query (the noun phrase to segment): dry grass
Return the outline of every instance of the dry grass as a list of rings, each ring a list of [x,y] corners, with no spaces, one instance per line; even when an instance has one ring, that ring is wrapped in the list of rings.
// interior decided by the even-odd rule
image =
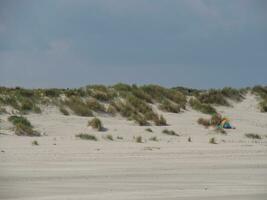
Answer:
[[[176,131],[171,130],[165,129],[161,132],[164,134],[172,136],[178,136],[180,135],[175,132]]]
[[[26,124],[19,123],[17,125],[16,123],[15,130],[15,134],[19,136],[40,136],[40,133],[34,130],[30,127],[25,125]]]
[[[201,103],[198,99],[191,98],[189,101],[190,106],[195,110],[199,111],[206,114],[213,114],[217,113],[216,109],[214,108],[210,105],[205,103]]]
[[[81,98],[77,97],[71,97],[71,98],[65,101],[65,105],[69,107],[76,115],[83,116],[93,116],[93,114],[90,108],[83,102]]]
[[[34,146],[38,146],[39,145],[38,141],[34,140],[33,142],[32,140],[32,145]]]
[[[110,134],[105,136],[107,137],[106,138],[111,141],[113,141],[114,140],[112,135]]]
[[[100,119],[95,117],[95,118],[92,119],[92,120],[88,122],[88,126],[90,126],[94,129],[98,130],[99,131],[103,131],[103,127],[102,123]]]
[[[213,137],[209,139],[209,143],[212,144],[217,144],[216,139]]]
[[[157,141],[155,142],[159,141],[157,137],[155,136],[152,137],[148,139],[151,141]]]
[[[255,139],[262,139],[262,137],[258,134],[250,133],[248,133],[244,135],[248,138]]]
[[[153,133],[152,132],[154,131],[150,128],[146,128],[145,131]]]
[[[65,108],[63,107],[65,106],[61,106],[60,105],[59,110],[63,115],[68,116],[69,114],[68,110]]]
[[[97,139],[95,135],[88,134],[82,133],[75,136],[77,137],[84,140],[90,140],[97,141]]]

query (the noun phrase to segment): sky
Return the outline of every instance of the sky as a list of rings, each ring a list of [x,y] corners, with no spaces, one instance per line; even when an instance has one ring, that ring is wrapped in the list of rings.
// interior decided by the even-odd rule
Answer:
[[[78,87],[90,84],[103,84],[110,85],[121,82],[132,84],[158,84],[168,87],[181,86],[197,88],[215,88],[227,86],[238,87],[252,86],[258,84],[267,85],[267,1],[263,0],[44,0],[0,0],[0,85],[12,87],[17,86],[32,88],[45,87]]]

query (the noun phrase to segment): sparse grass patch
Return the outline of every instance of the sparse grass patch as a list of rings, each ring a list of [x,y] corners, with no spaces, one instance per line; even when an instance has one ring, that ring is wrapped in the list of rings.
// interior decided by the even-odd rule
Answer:
[[[22,116],[19,116],[13,115],[8,118],[8,119],[12,124],[16,126],[17,124],[21,124],[27,127],[33,128],[32,127],[32,126],[29,120],[26,118]]]
[[[114,140],[112,135],[110,134],[106,136],[107,139],[113,141]]]
[[[254,87],[253,87],[252,91],[253,93],[258,95],[259,97],[260,95],[261,100],[259,104],[260,110],[262,112],[267,112],[267,86],[256,86]]]
[[[143,143],[142,137],[140,136],[139,136],[135,138],[135,141],[138,143]]]
[[[166,119],[162,116],[164,115],[160,115],[160,117],[157,116],[154,120],[156,126],[167,126],[168,125]]]
[[[262,137],[258,134],[250,133],[248,133],[244,135],[248,138],[255,139],[262,139]]]
[[[7,110],[3,107],[0,106],[0,114],[8,113],[7,112]]]
[[[153,132],[154,131],[150,128],[146,128],[145,131],[149,132]]]
[[[198,120],[198,124],[205,126],[206,128],[210,126],[217,126],[221,123],[222,119],[222,116],[219,114],[213,114],[210,119],[199,118]],[[220,130],[219,128],[218,131],[222,132],[221,128]]]
[[[175,113],[179,113],[180,111],[180,106],[176,104],[169,101],[170,100],[165,100],[162,102],[163,103],[159,105],[159,109],[160,109],[167,112]]]
[[[90,108],[83,102],[81,98],[77,97],[71,97],[70,99],[65,101],[65,103],[76,115],[83,116],[93,116],[93,114]]]
[[[117,111],[115,107],[114,106],[110,104],[109,106],[108,104],[108,107],[106,111],[108,113],[114,116],[115,115]]]
[[[267,112],[267,98],[266,100],[262,100],[259,104],[261,112]]]
[[[101,120],[100,119],[95,117],[96,118],[94,118],[90,121],[88,122],[88,126],[90,126],[94,129],[99,130],[97,131],[102,131],[103,130],[103,126]]]
[[[148,139],[151,141],[159,141],[157,137],[156,136],[154,136]]]
[[[209,139],[209,143],[212,144],[217,144],[216,139],[213,137]]]
[[[117,136],[117,139],[122,140],[123,140],[123,137],[121,136]]]
[[[34,140],[33,142],[32,140],[32,145],[37,146],[39,145],[38,141]]]
[[[194,99],[192,97],[189,101],[190,106],[195,110],[199,111],[206,114],[213,114],[217,113],[216,109],[214,108],[210,105],[205,103],[201,103],[198,99]]]
[[[105,107],[101,104],[95,99],[89,99],[86,103],[88,107],[92,110],[96,111],[97,112],[105,112]]]
[[[15,126],[15,134],[19,136],[40,136],[40,133],[32,129],[33,128],[25,125],[26,124],[21,123],[17,123]]]
[[[201,103],[206,104],[213,104],[217,105],[228,106],[230,105],[226,99],[225,98],[225,97],[220,90],[211,89],[198,95],[197,98]]]
[[[77,134],[76,137],[84,140],[90,140],[97,141],[97,139],[95,135],[88,134],[82,133],[81,134]]]
[[[33,126],[32,125],[28,119],[22,116],[18,116],[14,115],[12,117],[11,115],[8,119],[15,127],[15,134],[19,136],[40,136],[40,133],[37,131],[33,130]]]
[[[176,131],[171,130],[165,129],[161,132],[164,134],[174,136],[178,136],[180,135],[175,132]]]
[[[60,105],[59,110],[63,115],[68,116],[69,114],[68,110],[65,108],[63,107],[65,106],[61,106]]]

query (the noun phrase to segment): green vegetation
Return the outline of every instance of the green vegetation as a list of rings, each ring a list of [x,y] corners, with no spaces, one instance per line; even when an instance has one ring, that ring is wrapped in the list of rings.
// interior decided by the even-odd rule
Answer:
[[[228,87],[224,87],[226,88],[215,90],[216,89],[211,89],[209,90],[198,94],[196,97],[201,103],[208,104],[212,104],[226,106],[230,106],[229,102],[226,100],[229,99],[236,101],[242,101],[244,97],[243,96],[243,90],[239,90]]]
[[[148,139],[151,141],[157,141],[155,142],[159,141],[157,137],[155,136],[152,137]]]
[[[76,136],[76,137],[84,140],[90,140],[97,141],[97,140],[96,136],[89,134],[82,133],[77,135]]]
[[[112,135],[110,134],[106,136],[107,139],[113,141],[114,140]]]
[[[145,131],[149,132],[153,132],[154,131],[150,128],[146,128]]]
[[[192,97],[189,101],[190,106],[195,110],[199,111],[206,114],[213,114],[217,113],[216,109],[214,108],[210,105],[205,103],[201,103],[198,99],[194,99]]]
[[[248,133],[244,135],[248,138],[255,139],[262,139],[262,137],[258,134],[250,133]]]
[[[210,119],[199,118],[198,120],[198,124],[202,125],[206,127],[212,126],[216,126],[220,124],[222,120],[222,116],[219,114],[213,114]],[[220,131],[219,128],[218,131]]]
[[[65,108],[63,107],[65,106],[60,106],[59,109],[60,112],[64,115],[68,116],[69,114],[68,110]]]
[[[101,104],[95,99],[89,99],[86,103],[89,109],[90,109],[97,112],[106,112],[105,107]]]
[[[32,145],[37,146],[39,145],[38,141],[34,140],[33,142],[32,140]]]
[[[138,143],[143,143],[142,137],[140,136],[139,136],[135,138],[135,141]]]
[[[18,116],[15,115],[11,116],[7,119],[15,126],[15,134],[19,136],[40,136],[40,133],[34,130],[33,131],[33,127],[28,119],[22,116]]]
[[[159,105],[159,109],[160,109],[167,112],[175,113],[179,113],[181,109],[180,109],[179,105],[176,104],[171,102],[172,101],[166,100],[165,99],[162,103],[162,104]]]
[[[19,123],[15,125],[15,134],[19,136],[40,136],[40,133],[34,130],[33,129],[33,128],[26,125],[22,123]]]
[[[253,93],[257,95],[261,98],[261,102],[260,100],[259,105],[261,112],[267,112],[267,86],[255,86],[252,90]]]
[[[86,104],[87,103],[84,103],[80,97],[74,97],[74,96],[70,98],[64,102],[66,106],[68,106],[76,115],[83,116],[93,116],[93,114],[91,110]]]
[[[3,107],[0,106],[0,114],[8,113],[7,112],[7,110]]]
[[[103,130],[103,126],[101,120],[100,119],[95,117],[96,118],[94,118],[90,121],[88,122],[88,126],[90,126],[94,129],[99,130],[97,131],[102,131]]]
[[[8,119],[12,124],[16,126],[17,124],[21,124],[27,127],[31,128],[33,127],[28,119],[22,116],[19,116],[13,115],[8,118]]]
[[[176,131],[171,130],[165,129],[161,132],[164,134],[172,136],[178,136],[180,135],[175,132]]]
[[[155,120],[155,125],[158,126],[167,126],[168,125],[165,118],[164,119],[163,115],[160,115],[159,119],[157,115],[157,119],[156,117],[155,119],[154,122]]]
[[[121,136],[117,136],[117,139],[122,140],[123,140],[123,137]]]

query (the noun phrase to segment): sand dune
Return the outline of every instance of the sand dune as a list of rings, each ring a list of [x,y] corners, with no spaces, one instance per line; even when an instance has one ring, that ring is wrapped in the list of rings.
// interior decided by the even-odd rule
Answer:
[[[41,114],[28,114],[28,118],[36,128],[47,135],[37,138],[13,136],[7,121],[7,115],[1,115],[2,132],[8,135],[0,134],[0,187],[0,199],[33,200],[53,200],[118,199],[124,200],[129,199],[184,199],[189,200],[210,199],[214,200],[225,199],[267,199],[267,115],[258,111],[256,96],[248,94],[243,102],[237,103],[232,102],[233,107],[216,107],[222,114],[230,118],[232,123],[238,128],[231,130],[227,130],[228,134],[224,135],[219,134],[210,129],[206,129],[196,123],[198,118],[208,116],[193,110],[188,110],[178,114],[163,113],[169,124],[168,129],[175,130],[180,136],[170,136],[160,133],[165,127],[152,127],[153,133],[146,132],[144,127],[138,126],[132,122],[120,117],[99,116],[107,130],[106,132],[97,132],[87,127],[89,117],[65,116],[59,113],[55,108],[51,107]],[[75,135],[81,132],[92,133],[98,137],[99,141],[86,141],[75,138]],[[262,140],[255,140],[244,137],[244,133],[255,133],[262,136]],[[145,143],[136,143],[133,138],[141,135]],[[104,138],[108,133],[113,135],[115,141],[110,141]],[[212,144],[208,142],[210,137],[215,137],[218,144]],[[34,146],[30,143],[35,139],[39,142],[40,146]],[[155,142],[148,139],[155,135],[160,141]],[[188,136],[193,140],[190,144],[187,140]],[[121,136],[124,140],[119,140],[116,136]]]

